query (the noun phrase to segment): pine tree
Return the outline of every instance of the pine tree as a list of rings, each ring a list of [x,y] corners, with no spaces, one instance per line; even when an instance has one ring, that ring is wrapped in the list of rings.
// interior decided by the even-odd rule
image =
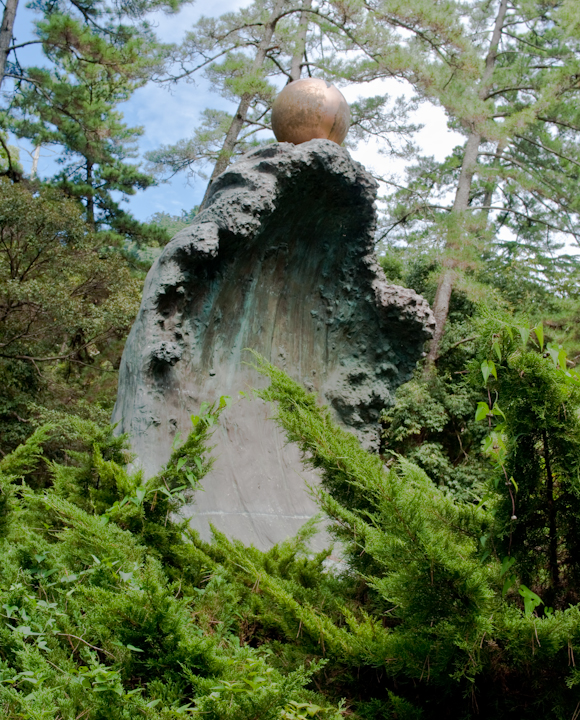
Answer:
[[[258,0],[249,7],[217,18],[202,18],[188,34],[179,54],[179,61],[184,70],[172,81],[192,76],[201,69],[226,98],[239,102],[233,117],[222,111],[204,110],[201,126],[197,128],[193,138],[149,153],[148,158],[158,172],[168,169],[173,173],[188,168],[198,171],[196,165],[210,160],[213,166],[208,188],[215,177],[225,170],[233,155],[247,148],[254,140],[255,134],[268,126],[266,118],[275,94],[275,89],[267,78],[273,74],[299,72],[301,63],[298,59],[304,52],[306,30],[300,3],[289,0]],[[297,25],[296,38],[288,54],[289,22]],[[284,69],[293,62],[292,69]],[[297,23],[292,15],[298,15]]]
[[[328,410],[280,371],[258,358],[258,368],[271,379],[271,385],[259,395],[278,404],[277,420],[291,441],[298,443],[307,464],[321,474],[321,486],[315,490],[318,502],[332,520],[331,533],[342,542],[348,577],[358,580],[364,608],[343,607],[343,622],[325,611],[297,601],[287,584],[262,574],[259,567],[230,542],[229,557],[282,606],[311,639],[318,637],[326,658],[351,668],[379,667],[384,675],[381,689],[388,698],[360,704],[370,717],[437,717],[451,713],[456,717],[511,717],[513,713],[532,718],[539,711],[552,718],[563,717],[577,708],[577,672],[570,662],[570,648],[579,643],[577,594],[579,580],[574,570],[577,561],[578,473],[580,447],[578,430],[579,380],[565,369],[565,358],[557,348],[549,348],[548,358],[526,346],[526,337],[496,318],[490,321],[480,343],[486,364],[472,368],[485,382],[498,380],[499,400],[481,404],[481,414],[505,421],[489,436],[488,448],[494,454],[501,434],[505,433],[504,469],[478,505],[458,501],[436,489],[424,473],[403,457],[387,465],[360,449],[353,435],[335,426]],[[513,517],[513,493],[522,516]],[[541,329],[537,328],[538,349],[542,350]],[[552,584],[556,566],[559,586]],[[503,357],[497,365],[486,358]]]
[[[398,228],[414,224],[440,248],[441,270],[434,306],[439,329],[430,348],[427,365],[436,362],[449,309],[451,293],[460,278],[462,269],[472,266],[500,226],[507,226],[522,240],[539,233],[577,237],[577,198],[574,190],[579,162],[577,107],[578,25],[570,2],[482,2],[429,4],[419,1],[406,3],[404,10],[389,2],[378,1],[366,6],[335,4],[336,22],[347,20],[353,48],[360,52],[357,61],[343,61],[340,71],[354,80],[375,77],[397,77],[409,81],[422,98],[443,106],[453,127],[464,134],[466,141],[440,168],[425,159],[409,178],[408,186],[397,193],[393,223]]]
[[[122,43],[132,37],[150,34],[150,24],[142,19],[148,13],[161,9],[167,12],[176,12],[185,0],[128,0],[111,4],[104,0],[42,0],[34,3],[33,9],[40,14],[40,21],[51,27],[51,32],[45,33],[45,37],[14,45],[12,34],[19,0],[8,0],[5,6],[0,34],[0,86],[7,75],[18,83],[29,81],[26,71],[26,62],[22,62],[21,51],[36,44],[49,44],[54,51],[67,46],[75,51],[78,57],[82,57],[85,46],[81,43],[75,43],[74,37],[63,31],[62,17],[66,16],[71,20],[79,22],[100,36],[116,43]]]
[[[7,59],[10,52],[10,47],[12,40],[13,30],[18,4],[18,0],[7,0],[4,7],[2,23],[0,30],[0,87],[4,79]]]
[[[300,660],[291,668],[277,667],[276,657],[243,641],[237,624],[243,615],[250,618],[256,594],[233,576],[219,559],[222,551],[201,542],[175,515],[211,466],[207,444],[226,399],[219,403],[196,416],[189,438],[174,453],[162,473],[144,482],[141,473],[126,470],[126,439],[113,436],[112,429],[53,412],[50,424],[39,429],[21,446],[0,460],[0,596],[5,607],[0,623],[3,652],[0,669],[0,713],[9,720],[25,716],[123,720],[142,717],[158,720],[188,716],[218,720],[298,720],[307,716],[319,720],[341,720],[343,712],[321,694],[308,687],[324,663]],[[297,577],[320,575],[322,560],[307,561],[302,542],[290,542],[269,556],[250,548],[250,553],[269,567]]]
[[[128,38],[118,47],[67,16],[60,16],[58,28],[54,16],[49,23],[39,24],[39,35],[46,41],[45,50],[55,69],[31,68],[27,70],[28,81],[14,98],[10,125],[15,134],[31,139],[35,144],[53,144],[64,148],[60,162],[65,166],[53,181],[70,196],[81,200],[85,208],[86,220],[91,228],[111,228],[124,237],[142,239],[156,236],[154,231],[133,220],[112,197],[114,190],[129,195],[154,184],[153,178],[127,161],[136,154],[135,141],[142,133],[142,128],[128,128],[116,106],[129,98],[132,92],[145,83],[152,69],[158,62],[155,44],[140,37]],[[64,47],[55,47],[54,35],[69,37],[70,42]],[[74,52],[75,45],[84,46],[84,56],[79,58]]]
[[[349,31],[338,22],[326,22],[326,3],[314,3],[309,0],[287,0],[273,3],[260,0],[236,13],[229,13],[217,19],[202,18],[188,35],[177,56],[181,68],[166,80],[176,82],[194,77],[196,73],[203,72],[224,97],[239,104],[233,116],[226,112],[209,109],[203,110],[201,121],[192,138],[149,152],[147,156],[155,173],[172,175],[184,171],[201,175],[205,165],[213,166],[209,183],[226,168],[232,157],[265,140],[258,133],[270,129],[270,108],[277,92],[274,79],[290,82],[306,74],[340,82],[343,78],[334,61],[337,53],[331,48],[346,44],[340,34]],[[350,148],[370,137],[384,139],[389,153],[408,154],[412,148],[409,139],[417,127],[410,123],[408,115],[415,107],[414,103],[393,102],[388,95],[356,100],[351,107],[351,129],[347,143]]]

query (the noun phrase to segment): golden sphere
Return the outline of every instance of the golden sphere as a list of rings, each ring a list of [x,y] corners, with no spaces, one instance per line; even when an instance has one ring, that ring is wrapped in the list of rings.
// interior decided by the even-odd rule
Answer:
[[[299,144],[317,138],[328,139],[340,145],[347,135],[350,121],[350,112],[349,107],[342,93],[333,85],[321,79],[313,78],[305,78],[288,83],[277,97],[272,107],[272,129],[278,141]]]

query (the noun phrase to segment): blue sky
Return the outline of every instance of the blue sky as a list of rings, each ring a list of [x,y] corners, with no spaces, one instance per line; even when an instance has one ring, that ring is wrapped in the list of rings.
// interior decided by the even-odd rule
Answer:
[[[151,83],[140,89],[120,107],[129,126],[139,125],[145,129],[139,143],[140,154],[165,144],[169,144],[190,136],[202,110],[209,107],[233,111],[236,106],[211,91],[210,84],[200,75],[193,84],[183,82],[170,88]],[[182,209],[188,210],[200,202],[205,190],[205,181],[199,178],[189,179],[181,173],[169,181],[128,198],[127,208],[140,220],[145,220],[159,210],[178,215]],[[219,15],[243,6],[249,0],[217,0],[213,3],[202,2],[186,5],[177,15],[164,15],[159,13],[152,17],[160,41],[179,43],[187,30],[202,15]],[[425,125],[416,138],[424,152],[441,160],[458,144],[464,142],[460,135],[448,130],[444,111],[432,105],[423,105],[418,111],[414,120]],[[403,173],[404,162],[378,155],[376,143],[360,144],[352,155],[366,166],[386,175],[387,170]],[[360,86],[341,88],[349,102],[361,95],[375,95],[386,91],[395,96],[411,91],[397,81],[382,81]],[[15,28],[15,36],[20,43],[31,38],[34,12],[20,5]],[[50,176],[55,170],[55,149],[42,148],[39,169],[39,176]],[[41,53],[34,46],[21,55],[21,63],[43,63]],[[25,168],[30,168],[31,158],[26,151],[33,149],[24,141],[19,141],[22,162]]]

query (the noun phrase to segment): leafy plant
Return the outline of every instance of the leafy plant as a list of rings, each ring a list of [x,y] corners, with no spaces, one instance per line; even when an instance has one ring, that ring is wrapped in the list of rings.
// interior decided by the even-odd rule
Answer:
[[[267,653],[240,641],[240,592],[252,596],[217,559],[222,552],[201,543],[176,514],[211,466],[208,444],[215,422],[230,399],[223,397],[215,407],[204,407],[192,420],[192,433],[173,453],[162,473],[148,480],[126,468],[125,442],[95,424],[72,417],[67,424],[40,427],[23,445],[0,461],[0,526],[0,709],[5,718],[49,717],[102,719],[208,717],[218,720],[278,720],[286,708],[318,708],[317,716],[337,720],[341,714],[319,695],[304,689],[321,664],[300,662],[282,672]],[[43,449],[57,438],[76,449],[47,463],[52,483],[39,480],[38,465],[43,463]],[[291,553],[286,553],[286,566],[292,563]],[[235,593],[226,592],[232,582]]]

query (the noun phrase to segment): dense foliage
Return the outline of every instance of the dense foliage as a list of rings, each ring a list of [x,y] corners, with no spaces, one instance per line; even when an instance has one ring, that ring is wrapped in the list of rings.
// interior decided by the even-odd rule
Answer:
[[[80,208],[56,189],[42,186],[37,193],[21,183],[13,183],[4,178],[0,183],[0,374],[2,385],[0,404],[0,439],[4,453],[30,433],[31,402],[51,407],[68,407],[97,417],[99,405],[105,410],[100,419],[106,419],[116,387],[115,367],[119,364],[123,340],[137,311],[140,299],[141,278],[133,272],[121,253],[109,244],[110,237],[93,233],[83,220]]]
[[[173,515],[212,464],[207,452],[208,434],[226,400],[193,420],[193,431],[159,476],[144,482],[140,474],[125,471],[124,440],[88,421],[68,418],[40,428],[23,445],[1,461],[0,509],[1,533],[0,594],[3,609],[0,627],[0,707],[5,718],[159,718],[191,716],[215,718],[286,718],[290,720],[314,716],[339,719],[339,711],[305,685],[324,667],[324,662],[294,663],[296,668],[279,667],[264,650],[255,649],[252,615],[261,615],[259,596],[255,602],[251,583],[232,582],[228,540],[209,548]],[[258,563],[301,587],[314,600],[311,586],[323,559],[306,560],[300,540],[293,540],[267,554],[250,553]],[[47,464],[42,453],[57,440],[67,446]]]
[[[313,528],[265,553],[216,533],[213,544],[203,543],[176,514],[212,464],[208,448],[212,428],[229,398],[193,417],[193,431],[158,476],[148,480],[126,468],[125,440],[91,422],[56,414],[1,463],[1,552],[0,589],[3,610],[0,697],[5,717],[171,718],[184,715],[214,718],[356,718],[469,717],[572,717],[578,702],[575,653],[580,645],[576,560],[579,442],[577,414],[580,391],[578,376],[567,371],[562,351],[544,358],[533,345],[529,330],[488,320],[489,337],[482,328],[481,360],[472,364],[473,382],[485,385],[500,398],[477,413],[492,423],[488,446],[495,463],[480,503],[466,502],[435,486],[420,468],[400,456],[388,465],[362,449],[353,435],[335,426],[328,411],[282,372],[257,358],[272,384],[260,396],[278,404],[278,422],[323,477],[316,495],[344,552],[341,567],[326,568],[326,552],[311,557],[306,545]],[[521,413],[524,404],[531,403],[541,420]],[[556,532],[557,568],[552,565],[552,527]],[[551,391],[539,407],[536,388]],[[517,461],[523,452],[532,472]],[[524,530],[532,522],[536,537]]]
[[[0,37],[0,76],[5,100],[0,122],[0,714],[10,720],[115,720],[196,717],[212,720],[373,720],[453,717],[578,719],[580,711],[580,613],[580,332],[578,221],[580,5],[572,0],[526,1],[255,0],[237,11],[197,21],[180,46],[157,43],[149,12],[180,9],[179,0],[109,3],[105,0],[36,2],[34,40],[16,46],[11,35],[18,2],[6,0]],[[190,433],[158,475],[147,480],[132,467],[128,441],[108,426],[123,343],[138,307],[145,271],[173,234],[190,224],[200,207],[176,215],[160,212],[141,224],[121,206],[122,199],[157,182],[151,173],[220,173],[238,152],[269,141],[270,107],[279,84],[308,74],[352,84],[397,77],[413,91],[395,100],[385,93],[353,102],[350,146],[374,137],[378,153],[407,159],[403,178],[375,168],[384,185],[376,244],[387,279],[423,294],[436,310],[439,332],[412,380],[399,388],[394,404],[382,412],[383,439],[379,456],[366,453],[315,398],[259,356],[255,364],[271,381],[260,397],[277,404],[277,422],[323,479],[314,492],[342,560],[308,550],[317,523],[265,553],[216,532],[211,543],[202,542],[179,515],[211,467],[211,432],[230,399],[199,409]],[[233,113],[206,108],[190,138],[149,152],[150,173],[136,162],[136,143],[143,129],[126,125],[119,107],[148,82],[180,83],[202,73],[232,105]],[[417,152],[412,112],[425,101],[442,107],[464,142],[440,162]],[[24,173],[9,132],[36,145],[58,148],[60,170],[50,178]],[[32,64],[22,59],[34,43],[43,48]]]

